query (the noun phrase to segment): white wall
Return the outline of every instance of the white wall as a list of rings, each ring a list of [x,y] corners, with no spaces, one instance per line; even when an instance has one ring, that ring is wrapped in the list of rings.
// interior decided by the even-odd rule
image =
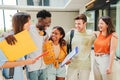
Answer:
[[[62,26],[65,30],[67,33],[70,29],[70,28],[74,27],[74,18],[77,16],[79,12],[52,12],[52,22],[51,27],[58,26]]]

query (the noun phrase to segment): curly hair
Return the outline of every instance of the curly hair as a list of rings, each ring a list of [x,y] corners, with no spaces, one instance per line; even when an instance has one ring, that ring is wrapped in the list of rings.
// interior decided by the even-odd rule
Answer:
[[[60,45],[61,46],[65,46],[66,44],[66,42],[63,38],[65,37],[65,33],[64,29],[60,26],[57,26],[53,27],[53,29],[57,29],[60,33],[62,36],[63,34],[62,39],[61,37],[59,41]],[[53,40],[51,38],[51,36],[49,40]]]
[[[51,13],[50,12],[45,10],[42,10],[38,12],[36,16],[37,18],[41,18],[45,19],[47,17],[51,17]]]

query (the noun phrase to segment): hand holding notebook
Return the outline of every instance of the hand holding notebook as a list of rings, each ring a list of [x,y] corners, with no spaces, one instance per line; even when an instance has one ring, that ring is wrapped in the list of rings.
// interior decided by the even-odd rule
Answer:
[[[61,64],[61,68],[62,67],[66,64],[66,62],[72,58],[77,54],[78,54],[78,47],[75,47],[66,57]]]

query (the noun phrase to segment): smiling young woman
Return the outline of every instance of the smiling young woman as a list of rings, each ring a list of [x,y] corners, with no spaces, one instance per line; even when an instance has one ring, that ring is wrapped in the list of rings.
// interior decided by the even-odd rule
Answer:
[[[99,31],[95,34],[97,34],[97,37],[94,43],[94,47],[95,57],[94,65],[93,67],[95,80],[115,80],[111,77],[113,77],[113,68],[112,70],[115,54],[115,53],[118,43],[118,36],[116,32],[115,31],[115,27],[113,25],[111,18],[108,16],[103,16],[105,17],[101,17],[99,20],[98,26],[100,31]]]
[[[66,66],[62,67],[59,66],[66,56],[67,54],[66,45],[66,41],[63,39],[65,35],[64,29],[62,27],[58,26],[57,26],[53,28],[51,36],[49,40],[44,43],[43,51],[46,52],[47,50],[48,54],[47,55],[43,57],[45,64],[46,64],[48,65],[46,69],[47,74],[46,75],[47,80],[65,80],[66,72],[66,68],[64,67]]]

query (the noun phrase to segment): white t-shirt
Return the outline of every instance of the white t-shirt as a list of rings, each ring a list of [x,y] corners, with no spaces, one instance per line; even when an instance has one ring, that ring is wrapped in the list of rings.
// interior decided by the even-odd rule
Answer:
[[[1,49],[0,50],[0,66],[2,66],[7,60],[7,59]],[[1,41],[5,38],[0,38],[0,42]]]
[[[47,36],[40,36],[38,29],[34,26],[30,26],[30,32],[31,36],[37,47],[37,50],[27,55],[27,58],[31,58],[31,59],[36,57],[39,56],[42,52],[43,43],[46,37]],[[28,66],[28,70],[29,72],[38,70],[46,68],[46,64],[45,66],[43,59],[41,57],[36,63],[29,65]]]

